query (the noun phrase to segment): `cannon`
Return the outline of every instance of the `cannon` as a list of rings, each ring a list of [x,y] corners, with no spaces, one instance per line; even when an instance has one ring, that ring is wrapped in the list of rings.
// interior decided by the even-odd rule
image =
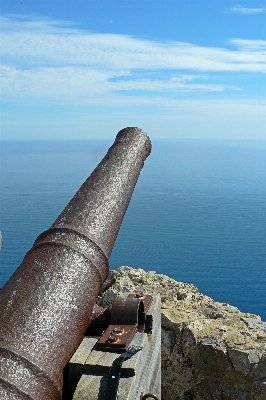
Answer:
[[[125,128],[118,133],[114,142],[103,159],[74,196],[50,228],[38,237],[20,265],[0,292],[0,400],[22,399],[47,400],[62,399],[63,369],[79,345],[91,321],[95,302],[109,271],[108,261],[121,224],[129,203],[141,169],[151,150],[151,141],[144,131],[138,128]]]

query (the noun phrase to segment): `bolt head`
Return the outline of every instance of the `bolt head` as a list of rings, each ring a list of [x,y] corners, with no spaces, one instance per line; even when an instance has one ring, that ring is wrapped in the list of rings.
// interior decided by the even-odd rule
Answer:
[[[113,332],[117,334],[119,333],[122,333],[122,329],[119,327],[120,328],[115,328],[114,327]]]
[[[116,341],[116,337],[115,336],[111,334],[108,338],[107,341],[110,343],[112,343]]]

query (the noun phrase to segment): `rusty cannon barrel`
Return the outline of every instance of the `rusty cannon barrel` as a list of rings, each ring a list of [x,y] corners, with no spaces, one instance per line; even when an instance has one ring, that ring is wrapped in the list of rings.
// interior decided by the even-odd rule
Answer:
[[[92,317],[93,308],[102,285],[109,272],[108,260],[141,169],[151,150],[150,140],[143,130],[136,128],[125,128],[118,133],[114,143],[100,163],[81,187],[50,228],[39,236],[18,268],[0,292],[0,400],[27,399],[41,400],[48,399],[61,399],[63,369],[80,343]]]

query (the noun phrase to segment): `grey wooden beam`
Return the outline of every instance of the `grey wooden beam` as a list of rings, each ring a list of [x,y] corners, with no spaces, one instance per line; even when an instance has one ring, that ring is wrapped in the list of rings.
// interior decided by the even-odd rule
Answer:
[[[142,350],[140,351],[130,359],[125,361],[122,366],[121,375],[118,392],[117,400],[138,400],[142,392],[145,394],[149,392],[155,394],[160,400],[161,394],[161,304],[159,295],[153,295],[153,301],[148,314],[153,315],[153,330],[151,336],[144,333],[136,333],[131,344],[141,346]],[[69,362],[69,382],[70,388],[76,387],[73,400],[102,400],[108,388],[106,386],[108,375],[113,362],[121,353],[102,352],[96,349],[97,338],[84,337],[83,341]]]

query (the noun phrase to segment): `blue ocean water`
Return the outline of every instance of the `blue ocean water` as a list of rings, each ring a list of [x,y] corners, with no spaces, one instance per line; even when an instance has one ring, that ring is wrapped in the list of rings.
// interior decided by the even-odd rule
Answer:
[[[142,171],[110,259],[110,268],[115,269],[122,265],[128,265],[169,275],[176,280],[194,284],[202,292],[221,302],[229,303],[238,307],[241,311],[259,314],[266,322],[266,274],[265,270],[266,256],[266,141],[185,141],[153,141],[153,150]],[[38,235],[49,227],[107,151],[112,141],[49,141],[21,142],[1,142],[0,205],[1,214],[0,227],[3,237],[2,249],[0,253],[0,287],[4,284],[18,266]]]

